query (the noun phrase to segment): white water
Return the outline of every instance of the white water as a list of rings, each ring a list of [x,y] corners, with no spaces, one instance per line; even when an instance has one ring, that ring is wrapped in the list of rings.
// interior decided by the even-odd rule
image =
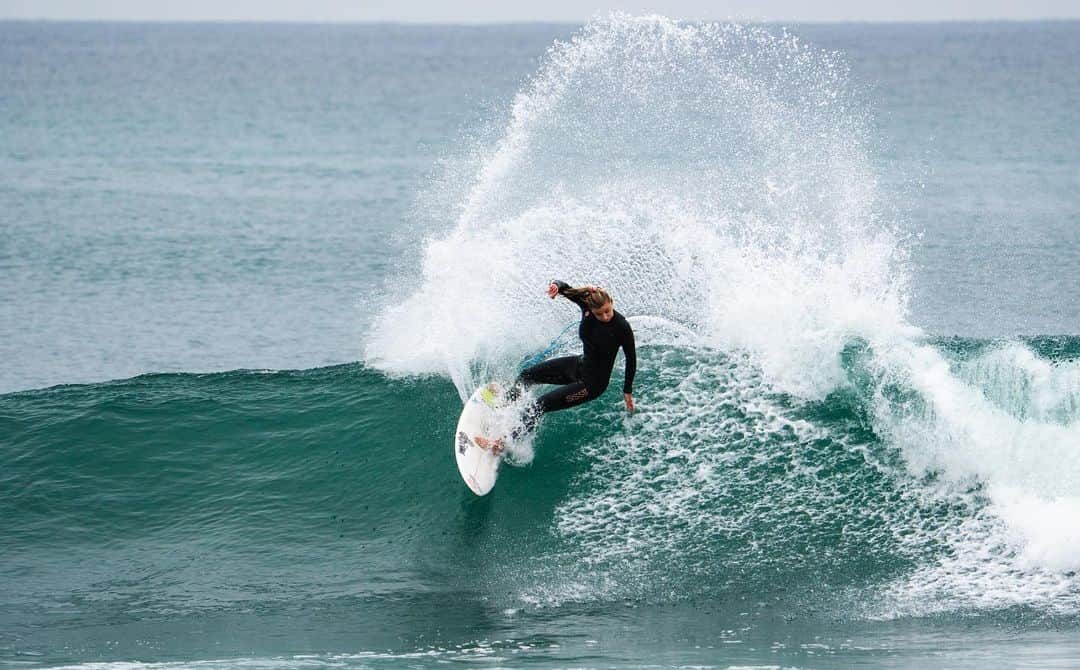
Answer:
[[[948,550],[883,590],[875,616],[1024,604],[1048,611],[1080,611],[1076,582],[1063,572],[1080,568],[1080,476],[1077,369],[1051,366],[1016,344],[956,367],[907,322],[908,256],[872,167],[873,142],[846,78],[843,60],[774,30],[732,25],[687,25],[659,17],[614,16],[588,24],[572,41],[552,47],[542,69],[514,100],[505,132],[493,148],[477,150],[481,166],[465,181],[451,162],[444,184],[469,183],[459,196],[450,232],[426,241],[421,269],[401,300],[379,317],[367,340],[366,361],[392,374],[449,374],[464,399],[482,378],[510,376],[513,363],[546,343],[575,313],[569,306],[543,297],[549,279],[597,283],[612,291],[619,311],[675,324],[706,347],[738,354],[754,372],[735,375],[733,393],[774,419],[733,428],[713,412],[708,386],[654,390],[629,436],[588,448],[591,456],[616,468],[560,508],[556,528],[639,579],[618,554],[638,562],[689,541],[695,523],[724,523],[709,506],[725,490],[722,443],[733,430],[762,430],[789,449],[803,449],[817,437],[775,438],[794,428],[761,394],[779,392],[812,401],[851,384],[840,355],[854,339],[865,343],[873,358],[865,365],[874,382],[869,403],[875,434],[902,452],[908,471],[894,473],[905,496],[950,499],[969,515],[925,529],[915,517],[918,503],[876,512],[916,553],[930,543]],[[685,458],[670,460],[672,430],[687,433]],[[678,521],[686,508],[696,510],[694,523],[674,524],[679,530],[641,532]],[[806,490],[795,487],[776,498],[780,507],[795,505]],[[833,436],[837,449],[850,448],[843,436]]]

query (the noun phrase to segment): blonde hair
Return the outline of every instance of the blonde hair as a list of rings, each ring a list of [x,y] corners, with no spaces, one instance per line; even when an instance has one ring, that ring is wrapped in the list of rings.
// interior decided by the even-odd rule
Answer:
[[[585,306],[591,310],[601,308],[605,305],[613,301],[609,293],[603,289],[598,287],[587,286],[580,288],[567,288],[562,291],[562,295],[572,300],[579,299]]]

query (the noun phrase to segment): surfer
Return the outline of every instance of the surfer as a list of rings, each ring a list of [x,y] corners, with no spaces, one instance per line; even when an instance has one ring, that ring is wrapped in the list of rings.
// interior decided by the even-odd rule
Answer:
[[[578,331],[583,347],[583,354],[561,357],[543,361],[522,371],[506,394],[511,402],[518,397],[524,387],[539,384],[556,384],[560,387],[542,395],[526,410],[522,424],[510,434],[512,440],[533,430],[545,413],[573,407],[598,398],[607,389],[619,347],[623,349],[625,360],[623,396],[627,411],[632,415],[635,409],[632,390],[636,367],[636,352],[633,330],[625,317],[614,309],[614,300],[604,289],[592,285],[574,289],[562,281],[552,281],[547,290],[548,295],[552,300],[561,295],[576,304],[582,311]],[[477,436],[476,445],[499,454],[504,448],[505,437],[492,440]]]

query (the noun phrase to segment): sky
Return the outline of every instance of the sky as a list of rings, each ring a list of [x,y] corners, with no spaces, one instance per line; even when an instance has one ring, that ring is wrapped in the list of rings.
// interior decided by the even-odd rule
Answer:
[[[1080,18],[1080,0],[908,0],[902,3],[867,0],[651,0],[544,0],[537,2],[506,0],[477,0],[466,2],[429,0],[119,0],[0,0],[0,19],[208,21],[261,21],[328,22],[384,21],[439,23],[479,23],[535,21],[582,22],[596,14],[616,10],[634,13],[659,13],[676,18],[691,19],[793,21],[890,21],[1023,20],[1053,18]]]

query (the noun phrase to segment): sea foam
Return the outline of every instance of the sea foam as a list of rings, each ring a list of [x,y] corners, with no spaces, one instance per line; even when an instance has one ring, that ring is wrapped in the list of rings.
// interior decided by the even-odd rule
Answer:
[[[669,548],[693,556],[694,528],[726,525],[720,501],[736,477],[723,463],[732,434],[752,435],[764,458],[788,462],[782,451],[808,449],[827,435],[837,451],[865,453],[865,444],[783,416],[786,411],[856,389],[881,448],[897,450],[905,467],[886,467],[880,454],[866,452],[866,468],[887,473],[900,498],[867,495],[868,513],[887,526],[895,553],[918,566],[888,586],[866,585],[880,613],[1023,604],[1048,607],[1045,582],[1064,582],[1068,609],[1080,603],[1075,584],[1060,571],[1076,569],[1079,425],[1073,368],[1051,367],[1018,342],[963,363],[933,344],[909,319],[909,236],[877,181],[872,125],[840,55],[813,48],[783,30],[742,25],[681,23],[661,17],[615,14],[589,23],[573,39],[552,45],[539,71],[515,97],[499,141],[461,152],[467,159],[448,161],[441,188],[462,187],[440,214],[451,221],[425,241],[418,275],[395,280],[409,289],[377,319],[366,340],[365,361],[391,374],[447,374],[464,399],[483,379],[511,377],[517,360],[541,347],[576,313],[543,295],[550,279],[604,285],[626,315],[669,325],[638,338],[641,346],[668,344],[728,353],[731,357],[695,356],[690,379],[709,378],[708,361],[749,370],[711,385],[644,390],[641,421],[630,443],[620,437],[588,447],[587,453],[615,469],[560,507],[555,527],[612,569],[599,592],[618,595],[621,575],[636,575],[628,592],[659,575]],[[839,505],[851,502],[840,490],[774,483],[783,492],[758,508],[761,520],[800,504],[800,495]],[[734,423],[708,409],[709,393],[735,393],[734,415],[770,417]],[[976,586],[990,575],[1009,575],[1008,596],[997,598]],[[922,518],[942,498],[953,501],[951,515],[938,524]],[[686,434],[684,458],[673,458],[672,430]],[[565,579],[576,600],[594,591]],[[854,367],[844,358],[853,346],[866,354]],[[881,539],[869,526],[862,537],[866,550]],[[914,598],[916,580],[934,587]],[[677,522],[687,508],[695,510],[694,522]],[[810,506],[808,514],[846,519]]]

